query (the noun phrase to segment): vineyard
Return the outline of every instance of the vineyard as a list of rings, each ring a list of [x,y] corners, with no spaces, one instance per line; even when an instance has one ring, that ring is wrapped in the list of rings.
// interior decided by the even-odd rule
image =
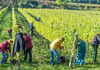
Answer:
[[[29,35],[31,34],[30,27],[29,29],[29,25],[32,21],[34,22],[33,24],[35,28],[35,32],[34,32],[36,36],[33,36],[32,38],[32,42],[34,46],[32,50],[32,63],[24,62],[21,63],[21,70],[68,70],[72,69],[68,67],[69,60],[70,58],[71,50],[73,45],[74,39],[74,30],[76,29],[79,34],[79,37],[84,40],[87,45],[86,48],[87,49],[86,52],[85,62],[83,66],[81,67],[77,65],[76,64],[76,69],[79,70],[99,70],[100,68],[100,50],[99,52],[100,46],[98,49],[98,53],[97,58],[98,62],[94,64],[92,61],[93,57],[94,50],[93,49],[91,45],[93,38],[97,33],[100,33],[100,12],[98,11],[92,12],[94,11],[84,11],[66,10],[62,10],[44,9],[33,9],[19,8],[17,9],[13,7],[12,10],[8,10],[10,9],[7,7],[0,10],[0,27],[2,28],[2,32],[0,34],[0,44],[4,41],[9,39],[8,29],[12,28],[14,30],[12,31],[13,37],[13,41],[15,34],[21,29],[18,29],[17,24],[21,24],[23,27],[23,33],[25,32]],[[51,42],[55,40],[57,38],[61,38],[59,37],[64,37],[65,39],[66,40],[62,43],[64,47],[64,50],[57,50],[61,57],[62,56],[66,56],[67,58],[67,63],[62,64],[58,65],[51,66],[50,61],[50,46],[49,46]],[[0,65],[0,70],[15,70],[17,69],[16,65],[11,64],[9,60],[10,58],[9,56],[8,62],[9,64]],[[40,17],[40,21],[37,21],[37,18]],[[54,58],[54,62],[56,63],[56,58]],[[0,52],[0,54],[0,60],[2,57]],[[14,45],[10,46],[13,47],[13,46]],[[77,52],[77,49],[76,50]],[[23,56],[22,57],[23,59]]]

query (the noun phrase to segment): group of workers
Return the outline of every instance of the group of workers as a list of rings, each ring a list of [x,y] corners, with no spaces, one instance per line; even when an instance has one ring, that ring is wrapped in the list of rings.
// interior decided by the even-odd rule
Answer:
[[[6,62],[8,58],[8,51],[9,49],[10,56],[13,57],[14,57],[16,53],[19,54],[21,53],[19,52],[24,52],[25,56],[24,60],[28,59],[27,58],[27,56],[28,52],[30,57],[29,62],[33,61],[32,60],[32,53],[31,53],[33,45],[32,46],[32,41],[30,36],[25,33],[24,34],[20,32],[18,32],[15,37],[14,46],[13,44],[12,56],[11,53],[11,46],[10,46],[13,42],[13,40],[11,39],[8,40],[3,42],[0,46],[0,51],[2,55],[3,56],[1,61],[0,64],[6,63]],[[20,57],[20,59],[21,59],[21,58]]]
[[[12,56],[11,53],[11,49],[10,45],[13,43],[12,36],[12,29],[8,29],[9,37],[12,38],[8,40],[3,42],[2,43],[0,46],[0,51],[2,55],[3,56],[1,61],[0,64],[6,63],[6,62],[8,58],[8,51],[9,49],[10,56],[13,57],[17,54],[19,56],[17,56],[21,61],[20,53],[23,52],[24,52],[25,57],[24,60],[25,61],[26,61],[28,52],[29,54],[29,59],[30,57],[29,62],[32,62],[32,52],[31,54],[32,48],[33,46],[31,37],[25,33],[23,35],[23,33],[19,31],[15,36],[15,39],[12,52]],[[31,36],[35,35],[33,34],[34,28],[33,30],[34,26],[33,28],[33,22],[31,23],[30,24]],[[18,23],[18,28],[22,30],[23,32],[23,27],[19,24]],[[41,20],[40,19],[40,17],[38,17],[37,21]],[[0,26],[0,34],[2,30]]]
[[[13,45],[12,56],[11,53],[11,49],[10,44],[14,42],[13,41],[12,39],[7,40],[9,41],[4,41],[0,46],[0,51],[2,55],[3,56],[1,61],[0,64],[6,63],[8,56],[8,51],[9,49],[10,56],[13,57],[14,57],[17,52],[18,56],[20,51],[21,52],[24,51],[25,56],[24,60],[28,59],[27,58],[27,54],[29,53],[29,58],[30,56],[29,62],[33,61],[32,60],[32,53],[31,53],[33,45],[32,44],[32,40],[30,36],[25,33],[24,34],[20,32],[18,32],[15,36],[14,47]],[[77,31],[74,37],[75,38],[74,41],[74,47],[77,48],[78,48],[77,55],[76,64],[79,64],[81,66],[83,65],[85,57],[86,49],[86,45],[84,41],[82,39],[78,38],[78,36]],[[57,59],[57,63],[60,64],[60,59],[59,55],[57,51],[58,48],[63,49],[65,48],[62,46],[61,47],[61,43],[65,40],[62,36],[60,39],[57,39],[53,41],[50,45],[51,60],[51,64],[54,65],[53,59],[54,57],[53,55],[54,53]],[[97,50],[100,40],[100,34],[98,34],[94,36],[92,45],[94,49],[93,63],[94,62],[96,62],[97,54]],[[31,36],[35,34],[33,34],[34,30],[33,23],[34,22],[30,23]],[[9,29],[8,32],[11,39],[12,37],[12,29]],[[18,23],[18,28],[21,28],[23,30],[22,26],[19,24]],[[39,17],[38,21],[40,19]],[[1,32],[1,27],[0,30]]]
[[[12,56],[11,53],[11,47],[10,46],[13,42],[13,40],[11,39],[8,40],[3,42],[0,46],[0,51],[2,55],[3,56],[1,61],[0,64],[6,63],[6,62],[8,58],[8,51],[9,49],[10,56],[13,57],[14,57],[17,52],[17,55],[20,55],[21,52],[24,52],[25,58],[24,59],[26,62],[28,52],[29,54],[29,58],[30,56],[29,62],[33,61],[32,60],[32,52],[31,54],[32,48],[33,46],[31,37],[25,33],[23,35],[23,33],[19,31],[15,36],[14,47],[13,45]],[[12,29],[8,29],[9,37],[12,38]],[[30,25],[31,33],[32,36],[33,34],[33,29],[32,31],[33,27],[33,21]],[[21,27],[21,30],[23,30],[22,26],[19,24],[18,25],[19,30]],[[1,32],[1,27],[0,30]],[[21,58],[20,57],[20,59],[21,59]]]
[[[30,24],[31,36],[35,35],[33,33],[34,28],[33,30],[34,26],[33,28],[33,22],[31,23]],[[9,37],[12,38],[12,29],[8,29]],[[18,23],[18,28],[22,30],[23,32],[23,27],[19,24]]]
[[[86,45],[84,41],[82,39],[78,38],[78,32],[75,32],[75,37],[74,35],[75,40],[74,38],[74,44],[73,44],[75,48],[78,48],[77,55],[76,64],[79,64],[81,67],[84,63],[86,50]],[[53,55],[54,53],[57,59],[57,63],[59,64],[60,62],[60,58],[58,52],[56,51],[58,48],[62,49],[65,47],[61,46],[61,42],[63,42],[65,40],[62,36],[62,38],[54,40],[50,45],[51,47],[50,46],[51,58],[51,64],[54,65],[53,59]],[[97,60],[97,49],[100,42],[100,34],[98,34],[94,36],[92,43],[92,47],[94,48],[94,53],[93,60],[94,64]],[[74,51],[75,51],[75,50],[74,49]]]

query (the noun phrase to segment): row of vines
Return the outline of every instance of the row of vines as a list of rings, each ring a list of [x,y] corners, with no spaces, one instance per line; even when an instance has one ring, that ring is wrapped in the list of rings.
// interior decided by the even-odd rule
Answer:
[[[74,39],[74,29],[76,29],[78,31],[79,35],[80,38],[87,42],[88,40],[91,43],[94,36],[95,35],[98,33],[100,33],[100,27],[99,22],[100,24],[100,18],[99,20],[100,13],[98,12],[91,12],[90,14],[90,11],[74,11],[68,10],[70,11],[65,10],[61,11],[63,10],[50,10],[46,9],[48,10],[44,9],[45,10],[41,9],[20,9],[19,7],[19,11],[22,13],[29,23],[31,23],[33,20],[34,24],[35,29],[36,27],[37,32],[38,32],[50,41],[51,41],[51,42],[57,38],[64,37],[65,39],[64,43],[65,49],[66,51],[67,49],[67,53],[68,52],[72,51],[70,49],[72,48]],[[42,22],[38,22],[34,19],[37,18],[40,17]],[[31,16],[27,13],[29,13],[35,17],[33,17]]]
[[[8,11],[8,7],[4,8],[0,11],[0,23],[5,13]],[[0,35],[2,39],[3,34],[4,34],[3,30],[0,32]],[[4,27],[3,25],[0,25],[0,28],[3,29]],[[1,23],[0,24],[1,24]],[[2,33],[2,34],[1,34]]]
[[[13,19],[12,23],[13,21],[12,31],[13,41],[15,38],[15,36],[18,31],[18,26],[16,22],[16,18],[14,10],[14,6],[12,9],[12,21]]]
[[[5,8],[0,11],[0,22],[2,18],[5,13],[7,12],[8,8],[8,7]]]
[[[18,27],[18,26],[15,13],[14,8],[13,6],[12,11],[12,18],[13,22],[12,31],[13,40],[14,42],[16,33],[20,32],[21,31]]]

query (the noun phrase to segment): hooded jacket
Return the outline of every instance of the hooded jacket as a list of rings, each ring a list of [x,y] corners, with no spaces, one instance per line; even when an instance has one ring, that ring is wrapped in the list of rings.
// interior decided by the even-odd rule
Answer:
[[[15,40],[12,53],[12,57],[14,57],[16,53],[16,52],[21,51],[23,51],[23,49],[25,54],[25,42],[25,41],[22,33],[20,32],[18,32],[15,37]]]

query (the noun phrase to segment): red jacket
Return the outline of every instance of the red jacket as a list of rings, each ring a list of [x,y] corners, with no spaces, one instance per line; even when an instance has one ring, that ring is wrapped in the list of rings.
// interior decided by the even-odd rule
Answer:
[[[11,48],[9,43],[7,42],[9,41],[4,41],[0,46],[0,52],[6,53],[3,51],[7,51],[8,48],[9,52],[11,52]]]
[[[12,32],[12,29],[8,29],[9,32]]]
[[[31,37],[28,35],[26,35],[25,40],[25,48],[28,48],[33,47]]]
[[[22,29],[22,26],[21,25],[17,25],[19,26],[17,27]]]

